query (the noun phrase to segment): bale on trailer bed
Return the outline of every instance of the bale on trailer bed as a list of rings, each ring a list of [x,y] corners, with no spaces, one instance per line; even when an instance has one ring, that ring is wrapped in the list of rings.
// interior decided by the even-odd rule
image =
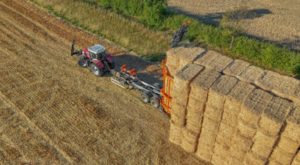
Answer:
[[[232,138],[233,134],[235,133],[235,129],[232,127],[223,123],[220,124],[220,125],[218,134],[216,140],[219,143],[225,145],[230,145]]]
[[[243,165],[262,165],[266,164],[266,162],[267,160],[252,152],[248,152],[246,155],[246,157],[243,163],[245,164]]]
[[[278,147],[286,152],[291,153],[296,153],[300,145],[299,142],[297,142],[293,140],[290,139],[290,138],[283,136],[281,136],[279,141],[277,145],[278,145]]]
[[[273,160],[281,164],[291,164],[292,161],[295,154],[288,153],[284,151],[278,147],[276,147],[273,151],[271,155],[270,160]]]

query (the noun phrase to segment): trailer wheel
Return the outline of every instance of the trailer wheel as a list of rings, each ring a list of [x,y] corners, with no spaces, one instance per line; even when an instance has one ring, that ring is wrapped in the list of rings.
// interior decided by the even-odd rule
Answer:
[[[143,97],[142,95],[143,99],[144,104],[145,103],[149,103],[150,101],[150,97],[147,93],[143,93]]]
[[[84,68],[86,68],[88,65],[88,60],[84,58],[86,57],[81,57],[78,62],[78,65]]]
[[[160,101],[158,97],[152,97],[151,100],[151,102],[150,102],[153,107],[158,108],[160,107]]]
[[[104,73],[102,69],[98,68],[95,64],[91,64],[90,66],[90,70],[94,75],[99,76],[103,76]]]

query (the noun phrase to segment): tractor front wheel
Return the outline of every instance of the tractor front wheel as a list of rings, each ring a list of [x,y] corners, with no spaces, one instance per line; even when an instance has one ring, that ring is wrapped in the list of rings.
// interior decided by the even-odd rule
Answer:
[[[88,67],[88,60],[83,57],[81,57],[78,62],[79,66],[80,66],[84,68]]]
[[[98,68],[95,64],[91,64],[90,67],[90,71],[95,75],[101,77],[99,76],[103,76],[104,73],[102,69]]]

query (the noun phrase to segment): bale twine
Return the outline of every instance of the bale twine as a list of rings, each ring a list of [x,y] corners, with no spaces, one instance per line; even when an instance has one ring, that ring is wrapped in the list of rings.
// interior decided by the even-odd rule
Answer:
[[[244,120],[239,120],[237,129],[242,136],[249,138],[253,138],[256,132],[256,128],[254,128],[250,125],[247,125],[247,124],[242,121]]]
[[[246,155],[245,159],[244,160],[244,164],[247,165],[262,165],[266,164],[267,160],[267,159],[262,158],[257,155],[256,154],[252,152],[248,152]]]
[[[182,131],[182,127],[175,125],[172,121],[170,124],[169,140],[169,141],[175,144],[179,145],[181,144],[182,134],[181,129]]]
[[[278,147],[285,151],[289,153],[296,153],[299,147],[300,147],[300,143],[296,142],[295,141],[290,139],[290,138],[283,136],[281,136],[279,141],[278,143]]]
[[[273,147],[275,143],[278,138],[278,136],[268,136],[260,132],[257,132],[254,138],[254,143],[251,149],[251,151],[263,158],[268,158],[270,154],[272,151]]]
[[[276,147],[273,151],[271,155],[270,160],[274,160],[282,164],[291,164],[292,160],[293,160],[294,154],[293,154],[286,152],[278,147]]]
[[[197,145],[198,136],[197,133],[195,133],[186,129],[183,129],[182,132],[182,136],[183,136],[181,145],[184,150],[190,153],[191,153],[195,152]]]

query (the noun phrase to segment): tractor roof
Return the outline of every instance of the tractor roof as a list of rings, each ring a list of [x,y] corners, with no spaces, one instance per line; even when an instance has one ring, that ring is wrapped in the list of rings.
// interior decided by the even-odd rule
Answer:
[[[95,54],[99,54],[105,52],[106,48],[105,50],[105,47],[99,44],[96,44],[88,48],[89,52],[91,52]]]

